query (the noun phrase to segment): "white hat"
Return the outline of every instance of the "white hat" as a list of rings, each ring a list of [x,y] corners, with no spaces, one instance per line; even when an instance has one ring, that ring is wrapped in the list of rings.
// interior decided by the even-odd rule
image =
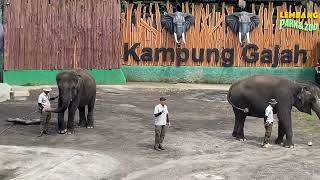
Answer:
[[[274,105],[278,103],[275,99],[271,99],[269,102],[269,104]]]
[[[46,91],[49,92],[53,90],[49,87],[45,87],[47,88],[43,88],[43,91]]]

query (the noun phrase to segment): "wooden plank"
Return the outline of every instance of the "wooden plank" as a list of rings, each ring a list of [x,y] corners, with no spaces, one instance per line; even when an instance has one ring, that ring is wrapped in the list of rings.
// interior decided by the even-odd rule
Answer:
[[[39,25],[38,29],[39,41],[38,57],[39,63],[39,69],[49,69],[48,65],[49,65],[50,62],[46,59],[45,52],[45,46],[44,48],[46,41],[45,43],[44,36],[44,27],[43,27],[45,23],[44,20],[46,17],[45,12],[46,14],[45,7],[49,6],[48,5],[48,2],[44,1],[39,1],[38,7],[39,17],[38,21]]]
[[[112,47],[108,45],[111,44],[113,44],[112,37],[111,38],[112,32],[110,31],[112,28],[112,26],[111,21],[113,17],[112,17],[110,12],[114,13],[113,12],[113,8],[110,3],[110,2],[103,1],[102,4],[103,9],[102,10],[103,15],[102,16],[102,39],[101,44],[102,44],[101,48],[102,54],[102,67],[100,68],[107,69],[111,67],[111,59],[113,58],[112,49]],[[107,38],[109,41],[109,43],[106,42]],[[110,56],[109,57],[109,58],[106,57]]]
[[[32,53],[33,64],[29,63],[27,69],[32,69],[32,65],[34,69],[37,69],[38,67],[38,59],[37,55],[38,45],[38,36],[37,32],[38,28],[37,22],[38,24],[38,1],[34,1],[32,5],[33,10],[32,17],[32,33],[33,35],[31,43]]]
[[[84,1],[84,16],[83,14],[84,20],[83,24],[84,28],[84,32],[83,35],[84,35],[83,39],[84,41],[82,42],[84,46],[83,45],[84,57],[84,63],[83,61],[84,67],[82,68],[86,69],[89,69],[88,62],[89,64],[89,44],[90,44],[88,32],[90,31],[89,28],[90,25],[89,24],[90,19],[89,14],[89,1]]]
[[[8,21],[11,19],[11,15],[12,9],[11,11],[11,6],[7,6],[4,12],[4,34],[8,37],[4,38],[4,62],[3,66],[4,70],[9,70],[10,68],[10,57],[11,35],[12,30],[11,27],[11,21]]]
[[[16,48],[18,45],[19,38],[17,29],[17,25],[18,21],[14,21],[12,25],[13,25],[12,29],[13,33],[12,35],[13,43],[11,47],[11,53],[13,53],[12,60],[13,65],[12,63],[14,69],[19,69],[19,67],[18,53],[16,53]],[[19,4],[19,0],[15,0],[17,1],[14,1],[14,5],[15,5],[12,10],[13,10],[12,15],[12,19],[18,19],[18,11],[17,11]]]
[[[93,43],[94,37],[93,39],[94,33],[94,28],[93,11],[93,2],[91,1],[87,1],[88,3],[88,21],[87,20],[88,28],[87,36],[88,38],[88,60],[87,58],[88,64],[88,68],[90,69],[94,67],[93,64],[94,60],[93,49]]]
[[[113,28],[115,29],[114,31],[116,35],[114,36],[115,46],[113,47],[114,53],[114,61],[116,61],[116,64],[111,68],[120,68],[120,57],[119,57],[122,47],[120,43],[120,31],[121,33],[120,26],[120,22],[119,22],[121,10],[120,7],[120,1],[113,1],[114,5],[115,12],[114,10],[115,18],[113,20],[113,24],[115,24],[117,25]]]

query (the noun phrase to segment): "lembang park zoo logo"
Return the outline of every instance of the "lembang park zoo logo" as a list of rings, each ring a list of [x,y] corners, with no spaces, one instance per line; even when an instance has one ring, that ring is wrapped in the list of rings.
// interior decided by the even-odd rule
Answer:
[[[317,19],[319,18],[319,14],[316,12],[292,12],[280,11],[279,18],[280,16],[280,22],[279,29],[281,30],[284,28],[291,28],[298,29],[302,31],[312,32],[313,31],[317,31],[319,28],[319,23],[311,23],[307,22],[308,20]]]

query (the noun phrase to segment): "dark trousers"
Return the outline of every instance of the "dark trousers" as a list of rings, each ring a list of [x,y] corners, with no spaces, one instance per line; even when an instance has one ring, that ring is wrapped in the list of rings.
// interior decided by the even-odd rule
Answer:
[[[160,146],[163,142],[165,136],[166,130],[166,126],[164,125],[159,126],[155,125],[155,147],[159,147],[159,144]]]
[[[51,112],[41,112],[40,121],[41,121],[40,124],[40,132],[48,132],[48,125],[51,118]]]
[[[273,123],[266,123],[265,121],[265,128],[266,132],[265,130],[265,135],[263,144],[266,144],[270,142],[270,141],[272,130]]]

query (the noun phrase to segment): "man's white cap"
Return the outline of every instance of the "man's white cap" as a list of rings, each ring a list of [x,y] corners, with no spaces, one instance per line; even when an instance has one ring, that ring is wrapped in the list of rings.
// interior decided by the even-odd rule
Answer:
[[[278,103],[275,99],[271,99],[269,102],[269,104],[276,105]]]
[[[45,87],[44,89],[43,87],[43,91],[46,91],[49,92],[53,90],[49,87]]]

